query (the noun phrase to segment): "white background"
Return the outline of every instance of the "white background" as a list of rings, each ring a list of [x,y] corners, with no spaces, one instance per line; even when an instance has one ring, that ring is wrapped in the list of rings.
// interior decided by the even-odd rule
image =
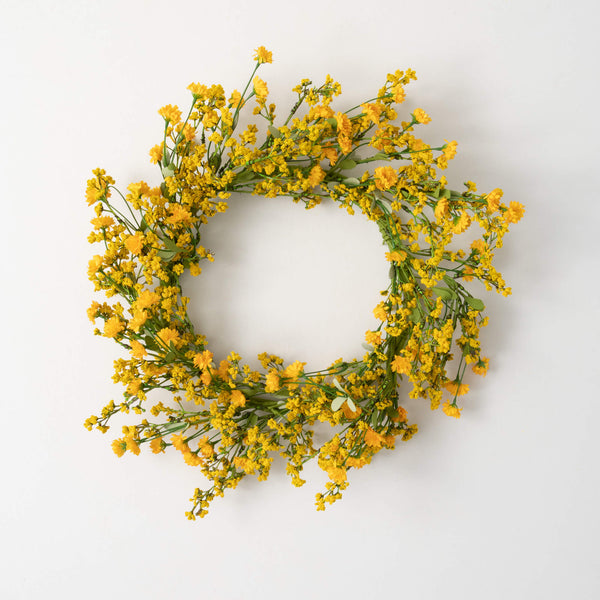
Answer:
[[[7,599],[210,598],[228,600],[269,598],[559,599],[600,598],[598,376],[598,83],[597,3],[590,1],[487,1],[299,2],[9,1],[0,1],[2,251],[2,483],[0,506],[0,596]],[[388,72],[413,67],[420,79],[408,87],[406,111],[422,106],[434,121],[420,132],[427,141],[459,140],[459,154],[446,173],[455,188],[471,178],[483,192],[501,186],[506,198],[526,204],[526,218],[513,228],[497,258],[514,296],[484,295],[491,324],[483,333],[484,353],[493,360],[487,378],[472,377],[461,420],[450,419],[415,400],[404,403],[420,434],[352,475],[344,499],[320,514],[312,502],[326,479],[314,465],[307,469],[308,484],[296,490],[278,462],[268,482],[248,481],[214,505],[207,519],[190,524],[184,516],[192,490],[203,483],[199,473],[173,454],[116,457],[109,446],[116,433],[88,433],[81,423],[121,391],[110,381],[117,348],[109,339],[94,337],[85,312],[93,297],[86,264],[95,251],[86,241],[91,213],[84,200],[85,183],[95,166],[106,168],[123,190],[130,181],[159,181],[146,153],[161,137],[160,105],[187,102],[189,82],[220,83],[229,91],[244,84],[259,44],[273,50],[275,62],[261,69],[282,116],[292,102],[291,88],[304,76],[320,83],[328,72],[344,86],[336,107],[345,110],[377,92]],[[307,212],[287,199],[235,198],[230,212],[216,218],[205,239],[218,258],[190,287],[195,321],[221,353],[235,348],[247,356],[267,349],[320,366],[357,353],[387,271],[380,242],[371,224],[326,205]]]

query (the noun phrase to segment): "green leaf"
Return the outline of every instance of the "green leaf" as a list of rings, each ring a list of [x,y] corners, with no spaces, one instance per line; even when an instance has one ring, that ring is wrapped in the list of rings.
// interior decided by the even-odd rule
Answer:
[[[148,229],[148,225],[143,216],[140,223],[140,230],[143,232],[147,230]]]
[[[335,118],[331,117],[327,119],[327,121],[332,127],[337,129],[337,121]]]
[[[342,404],[346,401],[346,397],[338,396],[332,401],[331,405],[331,409],[334,413],[335,412],[341,408]]]
[[[453,291],[447,288],[435,286],[431,288],[433,292],[443,300],[449,300],[453,299],[456,295]]]
[[[337,379],[338,378],[333,378],[333,383],[336,388],[340,391],[345,394],[346,393],[345,391]]]
[[[350,177],[352,178],[345,178],[343,181],[344,184],[349,187],[355,187],[359,185],[360,185],[360,180],[354,177]]]
[[[482,300],[469,296],[467,298],[466,296],[466,301],[472,309],[477,310],[475,311],[480,311],[484,310],[485,306]]]
[[[282,134],[281,133],[278,128],[272,125],[268,125],[268,130],[274,138],[280,138]]]
[[[457,288],[457,284],[454,279],[447,275],[445,275],[444,274],[443,279],[449,287],[453,290],[455,290]]]
[[[160,187],[162,195],[166,198],[170,200],[171,196],[167,187],[165,183],[163,182],[161,182]]]
[[[383,160],[388,158],[388,154],[385,152],[377,152],[372,158],[375,160]]]
[[[165,177],[174,177],[172,176],[176,174],[175,173],[176,166],[172,163],[171,163],[161,169],[164,178]]]
[[[234,178],[234,183],[240,183],[245,182],[251,180],[255,177],[255,173],[252,171],[247,171],[245,170],[236,175],[235,180]]]
[[[158,256],[162,259],[167,262],[171,260],[176,256],[178,252],[170,250],[162,249],[161,249],[157,251]]]
[[[414,308],[411,313],[409,317],[409,318],[413,323],[417,323],[421,321],[421,313],[419,309],[418,308]]]
[[[356,168],[357,164],[353,159],[348,158],[346,159],[345,159],[339,163],[339,167],[344,170]]]
[[[171,251],[176,253],[185,251],[183,249],[177,246],[173,240],[167,237],[166,236],[163,240],[165,246],[167,250]]]
[[[448,199],[450,199],[452,194],[450,189],[444,189],[442,190],[440,190],[439,196]]]
[[[363,342],[362,344],[361,344],[364,349],[370,352],[372,352],[374,351],[374,347],[370,345]]]
[[[145,345],[148,350],[152,350],[155,351],[159,349],[158,345],[157,344],[151,336],[145,336],[144,339]]]
[[[398,414],[398,410],[392,406],[391,406],[387,408],[386,407],[385,412],[388,417],[388,418],[392,419],[396,418]]]

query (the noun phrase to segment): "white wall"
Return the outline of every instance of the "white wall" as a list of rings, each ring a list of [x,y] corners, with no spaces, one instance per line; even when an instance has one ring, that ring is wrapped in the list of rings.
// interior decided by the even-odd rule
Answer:
[[[600,598],[598,416],[598,134],[597,3],[589,1],[445,1],[299,2],[11,1],[3,0],[0,30],[2,77],[0,165],[3,212],[2,258],[3,492],[0,496],[0,597],[9,599],[210,597],[217,600],[404,597],[417,599]],[[91,214],[82,196],[92,168],[104,166],[122,187],[141,178],[157,180],[146,153],[160,136],[159,106],[187,101],[186,85],[193,81],[240,86],[251,67],[252,50],[261,44],[272,50],[276,61],[262,70],[274,98],[283,108],[292,102],[289,90],[304,76],[319,81],[329,72],[345,87],[338,106],[351,107],[378,89],[389,71],[412,66],[420,78],[408,88],[407,108],[422,107],[433,117],[426,140],[459,140],[459,154],[447,173],[455,186],[471,178],[484,190],[503,187],[506,199],[525,203],[527,216],[508,235],[497,264],[514,290],[511,299],[486,295],[490,323],[482,338],[493,365],[486,379],[474,378],[459,422],[412,400],[406,403],[420,434],[352,476],[345,498],[323,513],[314,512],[313,499],[325,479],[313,465],[305,488],[293,489],[280,463],[266,484],[249,480],[214,505],[208,518],[192,524],[183,518],[192,492],[203,480],[176,455],[117,458],[110,449],[111,437],[85,431],[81,422],[121,392],[110,380],[115,351],[110,340],[93,337],[85,311],[93,296],[85,271],[93,249],[86,241]],[[195,284],[196,319],[207,319],[218,310],[222,325],[206,324],[218,344],[255,352],[277,347],[320,364],[351,352],[369,323],[383,252],[367,223],[323,207],[322,218],[279,200],[246,199],[215,225],[213,246],[225,258]],[[300,294],[279,294],[268,274],[295,268]],[[289,335],[279,336],[287,314],[294,315]],[[307,290],[320,289],[320,303]],[[362,283],[348,283],[356,271]]]

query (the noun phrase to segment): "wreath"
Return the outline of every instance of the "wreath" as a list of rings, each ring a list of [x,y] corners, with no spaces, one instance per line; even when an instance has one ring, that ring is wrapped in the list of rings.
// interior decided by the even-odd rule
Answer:
[[[315,497],[318,510],[340,498],[350,469],[364,467],[382,448],[392,449],[397,439],[408,440],[418,431],[399,402],[398,384],[405,379],[413,386],[408,397],[425,399],[451,417],[461,416],[457,398],[469,390],[463,381],[468,365],[475,374],[486,375],[489,360],[480,354],[479,329],[487,323],[482,300],[473,296],[464,283],[476,279],[507,296],[511,292],[491,261],[511,223],[519,221],[525,209],[518,202],[501,203],[502,190],[479,194],[471,181],[461,193],[448,188],[446,177],[436,175],[456,155],[455,141],[433,148],[414,135],[415,127],[431,120],[420,107],[399,123],[395,107],[405,100],[405,86],[417,76],[411,69],[390,74],[375,97],[343,112],[331,107],[342,88],[329,75],[320,87],[305,78],[293,90],[298,98],[283,123],[276,118],[275,104],[268,104],[268,86],[256,73],[261,65],[272,62],[272,53],[261,47],[256,50],[255,67],[244,89],[226,96],[221,85],[190,84],[191,104],[185,117],[177,106],[167,105],[158,111],[165,121],[162,141],[150,150],[151,161],[159,166],[163,181],[155,188],[142,181],[130,184],[124,196],[103,169],[96,169],[87,185],[87,202],[96,210],[89,242],[102,244],[104,251],[89,262],[89,277],[109,301],[92,303],[87,315],[102,324],[93,333],[114,339],[127,353],[115,361],[114,381],[126,386],[121,402],[112,401],[84,424],[106,433],[110,419],[117,413],[144,415],[139,423],[123,426],[123,435],[111,443],[115,454],[138,453],[145,443],[157,455],[172,447],[181,452],[186,463],[200,468],[211,487],[194,491],[188,519],[206,515],[209,503],[251,473],[266,480],[275,453],[285,457],[293,485],[303,485],[302,466],[314,457],[329,478],[324,490]],[[389,286],[373,311],[380,326],[366,333],[363,359],[338,360],[325,369],[306,373],[304,363],[265,353],[258,355],[263,371],[252,370],[235,351],[219,362],[190,320],[180,281],[183,272],[200,275],[203,261],[213,261],[213,252],[201,245],[201,233],[211,217],[226,210],[231,193],[289,197],[310,209],[329,198],[351,214],[358,211],[377,226],[388,250]],[[451,241],[477,222],[483,234],[465,249],[450,250]],[[264,120],[264,136],[255,123],[236,134],[240,113],[253,100],[253,114]],[[318,446],[313,435],[318,421],[334,426],[328,440]],[[173,402],[151,401],[152,390],[169,390]]]

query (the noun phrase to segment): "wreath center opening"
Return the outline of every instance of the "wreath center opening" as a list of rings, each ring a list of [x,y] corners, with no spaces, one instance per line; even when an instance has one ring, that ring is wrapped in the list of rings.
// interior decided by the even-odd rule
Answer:
[[[235,350],[252,368],[258,368],[258,353],[266,351],[294,360],[307,361],[307,368],[319,369],[341,357],[347,360],[361,357],[365,353],[361,345],[366,330],[377,326],[372,310],[381,299],[379,292],[388,286],[388,269],[380,234],[375,224],[359,214],[352,216],[329,200],[308,211],[287,197],[269,198],[233,193],[227,211],[214,217],[202,232],[202,244],[216,256],[213,263],[204,262],[202,273],[194,278],[187,272],[181,281],[184,294],[190,298],[188,313],[197,331],[207,337],[210,350],[220,359]]]

